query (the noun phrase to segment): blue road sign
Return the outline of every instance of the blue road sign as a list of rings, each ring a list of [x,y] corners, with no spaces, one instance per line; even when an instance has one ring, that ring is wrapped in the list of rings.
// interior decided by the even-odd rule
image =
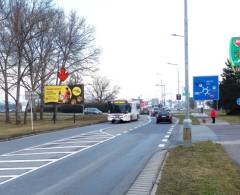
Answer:
[[[237,98],[236,102],[238,106],[239,105],[240,107],[240,98]]]
[[[195,76],[197,77],[193,77],[193,99],[196,100],[218,100],[219,98],[219,91],[218,76]]]

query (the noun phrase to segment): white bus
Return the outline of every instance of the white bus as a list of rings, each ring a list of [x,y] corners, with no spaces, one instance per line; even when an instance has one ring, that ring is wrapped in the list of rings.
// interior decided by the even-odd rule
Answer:
[[[129,101],[129,102],[126,100],[115,100],[110,103],[109,104],[109,108],[108,121],[110,121],[113,123],[117,121],[124,121],[122,122],[129,121],[137,120],[139,119],[140,111],[140,106],[138,102],[136,101]]]

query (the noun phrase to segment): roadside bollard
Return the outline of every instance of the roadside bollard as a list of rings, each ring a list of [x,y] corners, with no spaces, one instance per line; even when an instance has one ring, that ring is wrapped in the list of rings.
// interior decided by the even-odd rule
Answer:
[[[184,145],[190,145],[192,144],[192,140],[191,127],[191,120],[189,119],[187,119],[183,121],[183,137]]]

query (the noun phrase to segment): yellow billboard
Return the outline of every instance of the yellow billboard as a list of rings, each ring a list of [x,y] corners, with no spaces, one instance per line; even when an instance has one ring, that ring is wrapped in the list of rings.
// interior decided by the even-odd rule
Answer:
[[[44,87],[44,103],[46,104],[50,103],[71,104],[73,105],[78,104],[82,104],[84,100],[83,92],[83,85],[66,86],[50,86],[50,85]]]

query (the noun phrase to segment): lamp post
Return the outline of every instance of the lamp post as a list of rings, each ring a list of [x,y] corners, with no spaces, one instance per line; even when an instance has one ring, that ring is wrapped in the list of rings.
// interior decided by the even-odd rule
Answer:
[[[178,87],[177,92],[177,96],[179,96],[179,81],[180,83],[179,78],[179,67],[177,70],[177,80],[178,86],[177,84]],[[169,65],[178,66],[178,64],[170,63],[166,63]],[[179,98],[177,98],[178,104],[178,110],[179,108]]]
[[[183,139],[185,144],[187,145],[191,144],[191,126],[192,122],[190,118],[189,107],[189,76],[188,57],[188,21],[187,0],[184,0],[184,36],[175,34],[172,34],[172,36],[184,37],[184,50],[185,68],[185,108],[185,118],[183,122]]]
[[[161,84],[156,84],[156,86],[160,86],[161,87],[161,91],[162,91],[162,87],[163,87],[163,91],[162,96],[163,105],[165,106],[165,94],[166,96],[165,89],[165,84],[162,84],[162,80],[161,79]]]
[[[186,145],[190,145],[191,143],[192,136],[191,135],[191,126],[192,122],[190,118],[189,107],[189,76],[188,57],[188,12],[187,8],[188,8],[187,0],[184,0],[184,40],[185,66],[185,86],[186,104],[186,109],[185,118],[183,122],[183,139]]]

